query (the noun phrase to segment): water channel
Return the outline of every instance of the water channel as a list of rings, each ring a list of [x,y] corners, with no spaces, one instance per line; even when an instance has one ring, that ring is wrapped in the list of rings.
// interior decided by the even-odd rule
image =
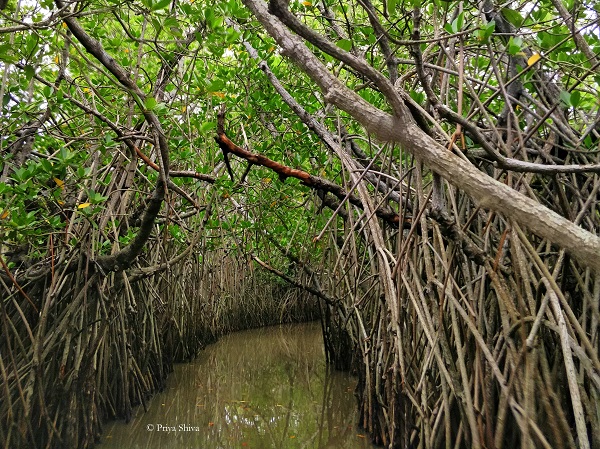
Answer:
[[[194,362],[177,366],[169,378],[167,389],[149,400],[147,412],[140,406],[130,424],[116,422],[106,425],[99,449],[234,449],[373,449],[366,436],[356,425],[356,403],[353,393],[356,380],[345,373],[336,372],[325,364],[321,332],[318,322],[265,328],[229,334],[202,351]]]

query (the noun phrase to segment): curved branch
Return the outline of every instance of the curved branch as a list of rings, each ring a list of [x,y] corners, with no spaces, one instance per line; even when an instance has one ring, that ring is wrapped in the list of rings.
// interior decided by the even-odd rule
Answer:
[[[120,271],[129,268],[140,253],[151,234],[153,229],[155,220],[161,208],[164,197],[164,187],[163,182],[159,179],[147,206],[142,216],[140,226],[138,232],[132,241],[125,247],[117,253],[111,255],[98,257],[95,261],[101,270],[105,273],[112,271]]]
[[[168,183],[169,153],[167,140],[157,116],[151,111],[144,108],[142,112],[146,120],[151,127],[158,142],[159,152],[161,160],[160,169],[160,176],[156,184],[154,191],[142,216],[140,228],[131,243],[115,254],[108,256],[101,256],[95,260],[102,272],[119,271],[129,268],[140,253],[151,234],[154,222],[161,208],[165,195]],[[137,85],[129,76],[126,70],[122,67],[105,51],[100,42],[89,35],[78,22],[75,17],[71,15],[65,10],[62,15],[65,22],[72,33],[88,52],[94,56],[98,61],[112,73],[115,77],[132,95],[138,101],[144,101],[145,95]],[[63,0],[55,0],[56,5],[60,8],[64,8]]]

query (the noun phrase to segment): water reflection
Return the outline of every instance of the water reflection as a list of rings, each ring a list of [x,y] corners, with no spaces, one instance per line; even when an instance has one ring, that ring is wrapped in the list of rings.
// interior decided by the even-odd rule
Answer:
[[[169,380],[167,390],[153,398],[146,413],[140,408],[131,424],[115,423],[106,426],[101,449],[169,448],[206,449],[252,448],[261,449],[365,449],[374,447],[356,427],[356,406],[353,392],[355,381],[345,374],[331,371],[324,362],[321,333],[318,324],[304,324],[245,331],[223,337],[219,342],[203,351],[195,362],[177,367]]]

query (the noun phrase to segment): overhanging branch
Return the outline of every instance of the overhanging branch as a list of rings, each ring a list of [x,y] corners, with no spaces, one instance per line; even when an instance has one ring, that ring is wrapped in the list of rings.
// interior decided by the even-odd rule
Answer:
[[[268,168],[277,173],[282,181],[289,177],[298,179],[304,185],[318,191],[330,193],[337,197],[341,202],[347,200],[353,205],[361,209],[364,207],[360,199],[356,196],[348,192],[342,187],[326,179],[312,175],[302,170],[295,169],[284,165],[270,159],[260,154],[253,153],[236,145],[224,134],[224,111],[220,110],[218,118],[217,137],[216,135],[215,140],[224,152],[231,153],[246,160],[255,165],[259,165]],[[392,226],[398,227],[400,219],[398,214],[388,207],[379,207],[376,211],[376,215]]]

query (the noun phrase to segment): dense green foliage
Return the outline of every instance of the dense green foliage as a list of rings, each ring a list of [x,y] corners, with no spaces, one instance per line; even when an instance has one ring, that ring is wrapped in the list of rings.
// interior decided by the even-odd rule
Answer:
[[[34,32],[6,33],[1,58],[8,64],[2,91],[4,102],[3,136],[18,136],[31,130],[33,143],[3,140],[5,181],[2,185],[3,227],[6,231],[4,244],[12,248],[25,244],[36,250],[30,254],[40,260],[49,255],[48,236],[54,234],[54,250],[78,251],[83,247],[92,255],[109,254],[115,245],[127,245],[136,232],[128,212],[136,209],[158,177],[157,173],[142,163],[136,163],[136,156],[122,142],[128,140],[155,159],[152,139],[135,140],[146,133],[142,111],[152,110],[162,123],[168,139],[172,170],[191,170],[204,174],[211,174],[223,156],[211,138],[215,127],[215,106],[225,101],[230,109],[232,137],[251,136],[254,150],[300,168],[311,169],[311,152],[314,142],[300,123],[281,114],[282,104],[263,79],[249,75],[257,71],[239,42],[240,34],[223,24],[225,14],[246,15],[234,1],[209,10],[200,3],[184,3],[170,13],[160,1],[157,5],[127,3],[117,10],[111,3],[92,8],[107,11],[82,17],[80,23],[129,73],[147,98],[137,98],[121,86],[88,54],[71,41],[70,33],[58,18],[50,21],[53,26]],[[230,234],[242,243],[244,230],[259,222],[261,227],[291,234],[290,221],[280,211],[297,216],[306,210],[299,206],[308,194],[290,183],[282,185],[265,170],[252,170],[244,186],[231,181],[221,166],[214,179],[222,200],[232,196],[244,204],[242,214],[232,212],[230,203],[225,201],[221,212],[207,221],[207,228]],[[200,199],[207,183],[187,177],[174,179],[175,184],[188,194],[187,199],[171,191],[170,211],[183,216],[191,209],[190,199]],[[173,237],[183,243],[186,237],[185,226],[176,216],[163,225]],[[24,6],[20,13],[39,21],[48,16],[47,5],[36,5],[35,10]],[[264,128],[258,118],[277,129],[277,137],[266,140],[257,139]],[[273,53],[272,43],[255,42],[257,48]],[[292,220],[301,226],[302,235],[306,234],[306,220]],[[321,153],[314,162],[323,167],[326,158]],[[12,164],[19,156],[19,151],[25,152],[23,163]],[[19,145],[31,147],[16,151]],[[161,76],[169,78],[158,84]]]

